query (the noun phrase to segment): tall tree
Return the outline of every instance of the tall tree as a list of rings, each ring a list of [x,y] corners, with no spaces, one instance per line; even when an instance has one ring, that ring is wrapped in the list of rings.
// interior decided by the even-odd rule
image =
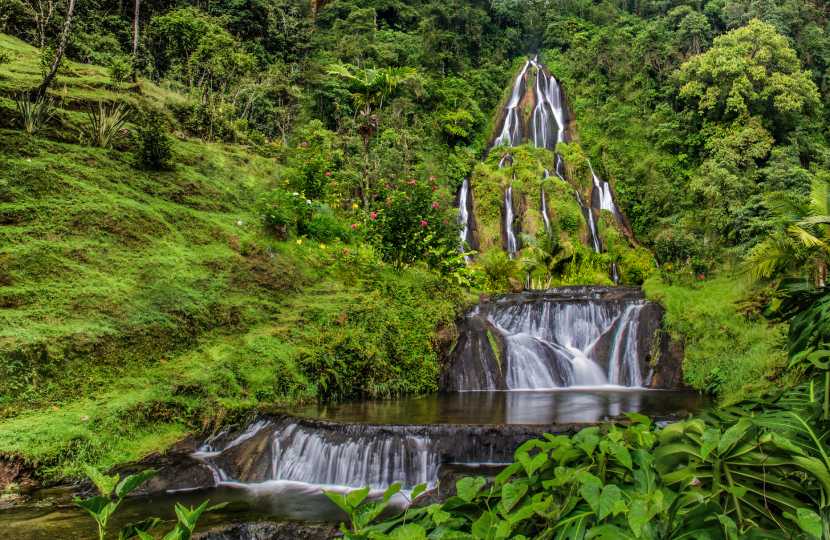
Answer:
[[[140,5],[140,0],[134,0],[133,30],[132,49],[132,78],[135,83],[137,75],[136,73],[137,61],[137,57],[139,37],[139,27]]]
[[[55,56],[49,70],[40,85],[31,96],[33,101],[38,101],[44,98],[49,87],[53,81],[59,68],[67,45],[71,29],[75,6],[75,0],[69,0],[66,17],[58,46],[55,52]]]

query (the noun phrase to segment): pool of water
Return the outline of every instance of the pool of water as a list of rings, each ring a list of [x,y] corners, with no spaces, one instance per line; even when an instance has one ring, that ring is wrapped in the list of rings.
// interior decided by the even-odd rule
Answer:
[[[402,424],[533,425],[546,425],[580,423],[594,423],[620,416],[627,412],[637,412],[659,419],[683,417],[705,407],[705,401],[698,393],[672,390],[649,390],[607,386],[594,388],[532,391],[471,392],[436,394],[422,397],[391,400],[376,400],[311,406],[296,410],[296,414],[347,423]]]
[[[508,425],[539,426],[540,435],[549,426],[560,424],[588,424],[619,417],[627,412],[637,412],[659,419],[683,418],[707,405],[698,394],[689,392],[634,389],[615,387],[539,391],[471,392],[439,394],[416,398],[354,402],[304,407],[291,412],[296,415],[347,424],[369,424],[430,426],[504,426]],[[175,521],[172,509],[175,502],[196,506],[206,499],[214,503],[225,502],[229,505],[217,512],[205,515],[200,523],[200,530],[215,524],[263,520],[323,521],[336,522],[345,518],[323,493],[323,489],[343,489],[293,481],[272,480],[247,484],[227,482],[217,487],[129,499],[112,519],[113,529],[148,516],[157,516],[170,521],[168,527]],[[43,490],[25,504],[0,510],[0,538],[24,540],[91,540],[97,537],[93,520],[72,505],[70,489]],[[403,506],[407,500],[401,499],[395,503]]]

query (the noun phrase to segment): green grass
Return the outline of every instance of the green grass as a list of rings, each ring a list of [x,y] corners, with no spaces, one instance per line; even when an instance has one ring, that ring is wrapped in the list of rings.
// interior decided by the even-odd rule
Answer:
[[[691,284],[668,284],[657,275],[644,282],[644,289],[649,299],[661,302],[666,308],[665,322],[673,337],[683,340],[685,345],[684,376],[687,383],[694,388],[715,392],[723,403],[733,403],[769,389],[774,385],[786,384],[787,380],[775,380],[781,377],[787,356],[785,348],[787,325],[772,323],[760,317],[749,317],[739,311],[739,303],[747,297],[748,286],[740,276],[725,272],[715,277]]]
[[[243,420],[255,410],[289,406],[318,398],[377,397],[436,391],[439,363],[435,330],[454,321],[460,294],[424,268],[392,269],[368,245],[322,245],[312,240],[279,242],[265,234],[253,209],[260,193],[284,181],[286,171],[276,159],[255,154],[243,147],[176,138],[173,146],[175,169],[163,173],[136,169],[127,138],[108,151],[77,144],[84,108],[97,100],[166,103],[187,98],[144,82],[126,91],[111,88],[105,68],[68,63],[53,90],[59,109],[43,133],[33,137],[10,127],[17,125],[12,97],[40,82],[38,50],[0,33],[0,47],[12,52],[13,62],[0,66],[0,279],[0,454],[24,459],[46,481],[80,477],[86,463],[103,469],[161,451],[188,434],[209,432],[217,426]]]

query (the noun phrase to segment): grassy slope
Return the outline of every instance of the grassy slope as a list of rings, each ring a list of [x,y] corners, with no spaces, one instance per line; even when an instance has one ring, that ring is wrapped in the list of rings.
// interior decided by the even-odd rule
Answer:
[[[245,415],[252,410],[353,393],[378,396],[434,390],[439,366],[431,336],[437,326],[453,320],[457,298],[423,268],[396,271],[383,265],[368,246],[278,242],[264,236],[251,209],[258,194],[280,180],[282,169],[276,160],[255,155],[240,147],[187,140],[174,141],[175,171],[157,173],[135,169],[130,152],[90,148],[72,142],[85,115],[77,112],[92,100],[177,99],[144,82],[142,97],[111,90],[102,68],[70,64],[56,87],[63,108],[41,136],[31,137],[13,127],[13,94],[37,82],[37,51],[19,41],[0,34],[0,47],[13,50],[15,61],[0,68],[0,272],[0,454],[21,455],[47,479],[79,476],[85,463],[106,467],[159,451],[189,433],[203,431]]]
[[[750,318],[739,311],[740,302],[747,296],[747,286],[741,276],[724,271],[720,275],[697,283],[669,284],[657,275],[643,283],[648,298],[661,302],[666,307],[666,325],[673,336],[683,340],[685,345],[684,374],[687,383],[695,388],[715,392],[724,403],[733,403],[766,390],[785,381],[778,380],[786,363],[785,341],[787,328],[785,324],[773,324],[760,318]]]

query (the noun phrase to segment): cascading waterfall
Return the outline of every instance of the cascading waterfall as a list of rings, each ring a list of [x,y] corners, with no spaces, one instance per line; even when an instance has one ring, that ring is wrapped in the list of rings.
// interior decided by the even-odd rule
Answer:
[[[544,226],[546,233],[550,233],[551,229],[551,225],[547,207],[546,194],[544,188],[541,188],[541,192],[540,196],[541,200],[541,212],[544,223]]]
[[[464,254],[467,250],[467,245],[469,241],[470,235],[469,210],[470,206],[469,198],[470,194],[470,189],[469,178],[465,178],[462,183],[459,195],[459,215],[458,219],[460,227],[460,245],[459,250]],[[464,255],[465,261],[469,262],[470,258],[468,255]]]
[[[631,304],[626,310],[621,317],[616,329],[612,343],[613,343],[609,356],[609,362],[608,379],[611,384],[627,386],[641,386],[643,382],[638,359],[638,347],[637,340],[639,324],[639,316],[644,304]]]
[[[531,61],[526,61],[522,69],[516,78],[512,90],[510,100],[507,105],[502,130],[494,142],[494,146],[515,146],[521,143],[522,136],[521,121],[519,106],[523,93],[523,85],[526,73],[531,65]]]
[[[640,387],[644,384],[641,363],[649,355],[654,334],[659,326],[654,325],[655,306],[644,300],[641,293],[631,289],[587,287],[554,289],[506,295],[494,301],[482,303],[469,313],[460,328],[459,346],[453,352],[449,379],[444,379],[443,387],[458,390],[520,390],[611,386]],[[490,370],[488,377],[470,375]]]
[[[408,430],[381,429],[376,426],[328,426],[324,429],[303,425],[290,417],[277,422],[259,421],[247,428],[243,435],[226,444],[217,444],[216,440],[202,446],[193,456],[210,468],[217,484],[252,484],[266,482],[289,481],[328,486],[364,487],[383,488],[397,482],[408,488],[423,483],[434,485],[441,457],[427,433],[413,433]],[[239,457],[234,455],[235,450],[250,439],[249,448],[240,451],[255,451],[254,455]]]
[[[588,205],[586,205],[579,192],[577,190],[576,195],[577,201],[582,211],[588,225],[590,240],[593,248],[596,253],[600,253],[602,249],[592,208]]]
[[[504,225],[506,236],[506,245],[508,254],[512,259],[518,251],[518,242],[515,234],[513,220],[514,222],[514,217],[512,195],[512,184],[505,190],[504,199],[505,213],[504,211],[505,221]]]
[[[605,210],[612,212],[616,217],[617,209],[612,196],[609,183],[598,177],[589,162],[590,170],[592,177],[594,188],[598,202],[598,209]]]

